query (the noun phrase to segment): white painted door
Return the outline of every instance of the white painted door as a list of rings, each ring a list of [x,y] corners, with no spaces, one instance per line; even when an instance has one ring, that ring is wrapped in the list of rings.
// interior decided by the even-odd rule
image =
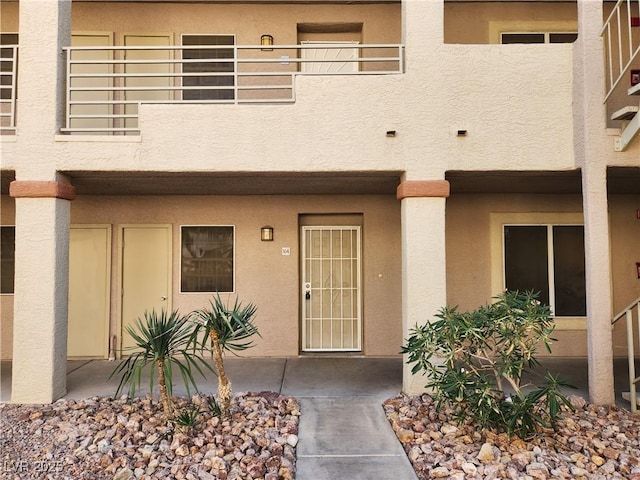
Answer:
[[[127,226],[122,229],[121,247],[122,269],[122,292],[121,347],[125,349],[133,345],[132,339],[127,332],[126,326],[133,324],[138,317],[143,318],[145,310],[150,311],[154,309],[159,313],[162,309],[171,310],[171,226],[157,225],[159,226]]]
[[[67,352],[68,357],[87,357],[108,358],[109,303],[111,232],[109,226],[73,226],[70,230],[69,269],[68,339]]]
[[[302,226],[302,240],[302,350],[307,352],[316,351],[361,351],[362,328],[361,323],[361,231],[359,226]]]
[[[305,48],[301,49],[301,54],[303,61],[301,65],[301,71],[305,73],[347,73],[359,71],[359,63],[355,61],[358,57],[358,42],[302,41],[301,45],[312,45],[317,44],[317,48]],[[346,46],[341,48],[331,47],[335,44],[340,45],[354,45],[354,47]],[[318,59],[318,61],[310,61]]]

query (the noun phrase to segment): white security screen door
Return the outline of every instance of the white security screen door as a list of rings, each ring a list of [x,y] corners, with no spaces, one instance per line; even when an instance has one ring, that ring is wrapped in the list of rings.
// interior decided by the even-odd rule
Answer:
[[[361,351],[361,276],[360,271],[361,231],[359,226],[302,226],[302,235],[302,350],[307,352],[334,351]]]
[[[358,42],[347,41],[343,42],[324,41],[320,42],[316,41],[304,41],[300,44],[307,45],[317,44],[317,48],[305,48],[301,49],[301,56],[304,61],[301,64],[301,71],[305,73],[347,73],[359,71],[358,57]],[[339,45],[355,45],[352,47],[346,46],[342,48],[329,47],[334,44]],[[317,62],[310,61],[318,59]]]

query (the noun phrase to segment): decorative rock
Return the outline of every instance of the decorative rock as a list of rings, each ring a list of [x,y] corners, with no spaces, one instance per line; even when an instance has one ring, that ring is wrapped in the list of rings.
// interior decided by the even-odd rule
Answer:
[[[477,466],[472,463],[468,462],[464,462],[463,464],[462,462],[461,468],[463,472],[469,475],[476,475],[477,473]]]
[[[398,438],[398,440],[402,443],[408,443],[414,440],[415,435],[413,431],[404,429],[400,429],[396,434]]]
[[[135,474],[128,468],[123,468],[125,469],[120,470],[114,475],[113,480],[128,480]]]
[[[450,476],[449,470],[447,468],[443,467],[437,467],[432,470],[431,469],[430,477],[433,478],[445,478]]]
[[[495,458],[493,447],[490,443],[484,443],[476,457],[479,460],[484,463],[489,463],[496,459]]]

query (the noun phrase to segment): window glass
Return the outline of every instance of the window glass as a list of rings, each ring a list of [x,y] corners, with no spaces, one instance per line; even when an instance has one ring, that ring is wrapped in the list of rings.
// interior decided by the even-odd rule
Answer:
[[[572,43],[576,41],[578,34],[576,33],[549,33],[549,43]]]
[[[556,43],[574,43],[578,35],[576,32],[514,32],[510,33],[501,33],[501,44],[521,44]]]
[[[584,226],[568,225],[538,225],[534,226],[516,225],[504,226],[504,252],[505,286],[507,290],[540,291],[540,301],[549,305],[555,317],[575,317],[586,316],[586,293],[584,247]]]
[[[188,75],[182,76],[183,86],[188,87],[211,87],[200,89],[187,89],[183,91],[183,100],[225,100],[234,99],[234,88],[221,88],[222,87],[234,87],[234,61],[216,62],[216,59],[230,60],[234,59],[234,37],[230,35],[184,35],[181,42],[186,46],[211,46],[211,48],[183,49],[183,60],[189,60],[183,64],[183,73]],[[193,62],[190,60],[203,60]],[[196,75],[200,73],[207,75]]]
[[[505,280],[507,290],[527,291],[531,290],[540,292],[539,300],[545,304],[549,305],[549,291],[547,230],[546,226],[504,226],[505,262]]]
[[[181,292],[234,292],[234,226],[183,226],[181,232]]]
[[[12,98],[12,89],[16,84],[16,67],[15,63],[16,59],[14,58],[15,52],[13,48],[0,48],[0,72],[4,73],[0,77],[0,99],[7,100]],[[18,45],[18,34],[2,33],[4,34],[0,34],[0,45]]]
[[[555,312],[556,316],[586,316],[586,294],[584,248],[584,230],[582,226],[553,226],[554,266]]]
[[[15,227],[11,226],[1,226],[0,231],[0,293],[7,294],[14,293],[15,250]]]
[[[502,33],[502,44],[528,43],[545,43],[545,37],[544,33]]]

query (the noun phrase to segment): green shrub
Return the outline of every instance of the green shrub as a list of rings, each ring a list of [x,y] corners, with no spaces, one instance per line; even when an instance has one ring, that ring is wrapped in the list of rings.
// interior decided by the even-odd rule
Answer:
[[[436,315],[436,320],[414,328],[401,351],[406,354],[413,373],[424,372],[430,380],[425,387],[433,390],[438,409],[446,404],[453,408],[454,416],[462,423],[469,420],[481,428],[493,428],[525,438],[557,420],[562,404],[572,408],[570,402],[559,389],[568,385],[547,372],[542,386],[522,385],[523,373],[533,374],[533,369],[539,365],[535,355],[537,347],[541,344],[551,353],[552,333],[555,326],[548,306],[540,304],[535,293],[514,291],[499,295],[494,303],[483,306],[471,312],[458,312],[456,307],[444,307]]]

